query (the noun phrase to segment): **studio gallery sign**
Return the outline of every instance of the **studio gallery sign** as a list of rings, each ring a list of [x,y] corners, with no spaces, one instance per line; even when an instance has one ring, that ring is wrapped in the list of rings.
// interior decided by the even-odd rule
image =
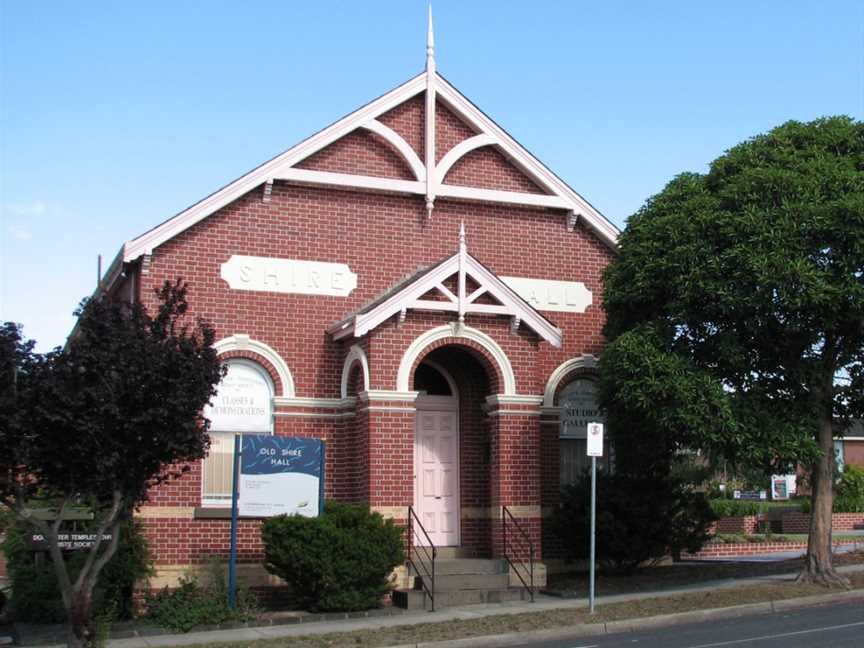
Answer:
[[[356,288],[358,277],[346,264],[237,255],[232,255],[230,259],[221,265],[220,276],[232,289],[243,290],[346,297]]]
[[[323,502],[324,443],[318,439],[294,438],[265,435],[243,435],[241,450],[238,511],[240,516],[265,517],[283,514],[297,514],[308,517],[316,517],[320,513]]]
[[[565,387],[560,394],[560,437],[565,438],[586,439],[590,422],[604,423],[599,407],[597,399],[597,387],[595,381],[588,379],[577,379]]]

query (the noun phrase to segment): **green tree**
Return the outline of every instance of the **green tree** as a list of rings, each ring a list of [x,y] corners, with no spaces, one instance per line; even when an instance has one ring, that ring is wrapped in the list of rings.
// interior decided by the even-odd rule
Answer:
[[[660,454],[688,447],[713,451],[743,465],[783,471],[796,461],[809,466],[812,479],[812,518],[806,564],[800,579],[828,584],[845,582],[834,570],[831,557],[831,517],[834,475],[834,438],[864,409],[864,124],[847,117],[831,117],[807,123],[791,122],[737,145],[713,162],[707,174],[681,174],[633,215],[620,239],[620,255],[607,269],[604,300],[608,318],[606,333],[609,342],[601,361],[601,399],[622,431],[651,430]]]
[[[184,463],[204,457],[209,445],[208,422],[201,414],[223,374],[213,346],[214,330],[202,319],[186,322],[186,285],[180,281],[162,286],[158,311],[152,317],[143,306],[112,300],[104,296],[84,301],[76,313],[79,319],[66,347],[43,354],[34,353],[32,342],[23,341],[20,327],[7,322],[0,330],[0,501],[47,539],[67,618],[69,646],[93,642],[92,597],[100,573],[116,552],[122,523],[130,517],[135,507],[146,500],[148,489],[182,473]],[[79,567],[73,572],[56,539],[66,510],[83,504],[95,512],[96,541]],[[52,523],[34,516],[33,501],[36,496],[53,498],[58,508]],[[111,533],[111,542],[102,542],[103,533]]]

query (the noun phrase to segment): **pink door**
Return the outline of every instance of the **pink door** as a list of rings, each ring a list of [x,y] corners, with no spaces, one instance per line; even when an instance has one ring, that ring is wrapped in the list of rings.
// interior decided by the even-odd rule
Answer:
[[[456,399],[447,397],[419,396],[417,403],[417,414],[415,436],[415,499],[418,516],[435,546],[459,546],[459,531],[459,445],[458,414],[456,407]],[[426,539],[421,530],[415,529],[415,541],[419,544],[426,544]]]

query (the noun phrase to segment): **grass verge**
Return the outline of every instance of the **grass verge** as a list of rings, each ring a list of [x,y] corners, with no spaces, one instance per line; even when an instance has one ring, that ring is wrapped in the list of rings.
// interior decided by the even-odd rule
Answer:
[[[705,609],[719,608],[750,603],[774,601],[825,593],[830,590],[814,585],[799,585],[789,582],[738,587],[602,605],[598,606],[597,613],[592,617],[583,609],[551,610],[509,615],[503,614],[476,619],[417,624],[358,631],[298,636],[238,643],[225,642],[204,644],[212,648],[237,648],[249,646],[256,648],[336,648],[340,647],[373,648],[403,644],[456,639],[575,626],[585,623],[599,623]],[[850,576],[853,589],[864,590],[864,573],[855,573]]]

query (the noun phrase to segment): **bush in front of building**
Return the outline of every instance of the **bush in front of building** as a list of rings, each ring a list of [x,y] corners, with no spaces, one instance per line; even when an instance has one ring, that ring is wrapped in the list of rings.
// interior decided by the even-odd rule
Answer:
[[[604,471],[597,474],[597,527],[596,554],[598,562],[608,571],[618,573],[631,573],[641,565],[653,563],[671,554],[677,558],[683,550],[694,554],[709,540],[709,527],[716,518],[703,494],[692,492],[682,483],[671,479],[651,475],[613,474]],[[566,557],[571,560],[589,559],[591,476],[586,472],[579,480],[563,488],[559,506],[553,518],[553,530],[563,542]]]
[[[32,534],[32,528],[11,517],[0,551],[5,552],[11,592],[9,616],[20,622],[62,623],[67,620],[56,575],[50,556],[45,552],[43,562],[37,563],[28,541],[28,534]],[[94,593],[94,612],[97,617],[121,620],[131,619],[134,615],[133,592],[136,583],[151,574],[151,563],[147,542],[138,523],[130,520],[121,526],[121,534],[117,551],[102,571],[104,575]],[[76,577],[87,556],[85,552],[72,553],[67,562],[71,579]]]
[[[241,621],[256,617],[259,608],[258,602],[253,592],[246,587],[238,587],[236,593],[236,604],[234,610],[228,606],[228,589],[224,562],[214,558],[209,564],[204,579],[193,575],[182,577],[177,587],[171,588],[166,587],[154,593],[145,594],[146,619],[155,625],[179,632],[185,633],[200,625],[212,625],[232,621]]]
[[[392,589],[388,579],[394,568],[405,561],[402,539],[403,529],[365,506],[326,502],[324,514],[316,518],[284,515],[267,519],[262,527],[262,537],[265,547],[265,565],[268,571],[286,580],[301,607],[313,611],[344,611],[369,609],[379,606],[384,595]]]
[[[836,494],[833,507],[833,511],[839,513],[855,513],[864,512],[864,468],[853,465],[846,465],[836,488]]]
[[[737,500],[721,498],[707,500],[711,508],[718,518],[741,517],[752,516],[767,512],[769,508],[768,504],[760,502],[748,500]]]

